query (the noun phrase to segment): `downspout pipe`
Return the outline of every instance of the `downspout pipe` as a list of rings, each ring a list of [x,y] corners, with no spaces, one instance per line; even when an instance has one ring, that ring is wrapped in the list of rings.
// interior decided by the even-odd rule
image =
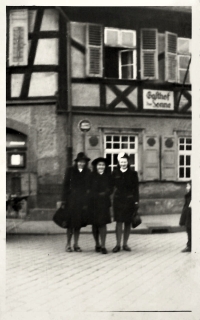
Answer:
[[[67,31],[67,42],[66,40],[67,46],[67,58],[66,56],[67,64],[67,71],[66,69],[67,77],[67,89],[66,87],[67,93],[67,104],[68,110],[67,115],[68,113],[67,120],[67,166],[71,166],[72,164],[72,108],[71,89],[71,31],[70,20],[66,14],[61,7],[54,7],[58,10],[65,20],[66,21]]]

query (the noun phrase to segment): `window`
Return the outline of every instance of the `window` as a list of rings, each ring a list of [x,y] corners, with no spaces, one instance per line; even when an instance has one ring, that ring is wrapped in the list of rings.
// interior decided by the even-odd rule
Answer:
[[[26,157],[26,153],[24,152],[8,152],[8,167],[11,168],[24,168],[25,166]]]
[[[124,51],[119,51],[119,78],[122,79],[135,79],[136,77],[136,51],[130,50],[122,50]]]
[[[179,180],[186,180],[191,178],[191,162],[192,144],[192,139],[190,138],[179,137],[178,150],[178,176]]]
[[[111,171],[113,171],[115,167],[116,169],[118,163],[117,158],[118,154],[123,151],[123,152],[127,153],[130,157],[130,163],[131,167],[135,170],[138,170],[138,137],[134,135],[114,135],[110,134],[104,136],[104,149],[105,157],[108,159],[109,163],[109,167]]]
[[[136,79],[137,73],[137,64],[136,41],[136,33],[134,30],[130,30],[109,28],[105,28],[105,40],[104,38],[105,48],[104,52],[105,58],[105,77],[109,78],[128,79]]]
[[[6,141],[7,161],[7,168],[12,170],[13,169],[17,169],[17,168],[21,169],[26,167],[26,162],[27,142],[27,137],[23,134],[10,128],[6,128]]]

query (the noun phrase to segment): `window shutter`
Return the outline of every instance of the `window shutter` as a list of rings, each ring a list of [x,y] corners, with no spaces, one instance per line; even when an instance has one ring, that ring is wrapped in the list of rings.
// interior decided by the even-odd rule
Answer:
[[[191,39],[187,38],[178,38],[178,42],[177,43],[178,47],[177,52],[178,50],[178,54],[184,55],[188,55],[191,54]]]
[[[190,59],[191,58],[190,55],[178,55],[178,82],[183,84],[184,81],[184,79],[186,84],[190,84],[190,69],[187,67],[189,67]],[[187,72],[187,76],[186,76],[186,72]],[[185,79],[185,75],[186,77],[186,81]],[[188,69],[188,73],[187,70],[187,68]]]
[[[105,45],[114,46],[118,46],[119,44],[119,30],[117,29],[109,28],[105,28]]]
[[[12,10],[11,9],[10,14],[9,41],[9,65],[12,66],[27,65],[28,61],[28,11],[27,9],[23,9],[21,10]]]
[[[132,30],[121,30],[121,45],[124,47],[129,47],[127,48],[136,47],[136,32]]]
[[[160,179],[160,173],[159,154],[159,137],[154,135],[145,135],[144,138],[144,161],[143,176],[144,180],[148,181],[149,180],[156,180]]]
[[[165,34],[163,33],[158,33],[158,66],[159,80],[161,81],[165,81]]]
[[[141,29],[141,78],[144,79],[148,78],[149,79],[157,79],[158,77],[158,34],[157,29]]]
[[[135,48],[136,46],[136,31],[134,30],[121,29],[111,28],[105,28],[105,45],[109,46],[118,47]]]
[[[87,24],[86,27],[86,46],[87,50],[86,57],[86,75],[90,77],[102,77],[103,73],[103,67],[102,63],[103,57],[103,30],[101,25],[93,24]]]
[[[172,33],[168,32],[165,32],[165,80],[171,82],[176,82],[177,80],[177,34]]]
[[[161,164],[162,170],[161,169],[162,175],[162,180],[176,180],[177,160],[177,152],[176,141],[175,136],[165,136],[163,137],[162,138],[162,160]]]

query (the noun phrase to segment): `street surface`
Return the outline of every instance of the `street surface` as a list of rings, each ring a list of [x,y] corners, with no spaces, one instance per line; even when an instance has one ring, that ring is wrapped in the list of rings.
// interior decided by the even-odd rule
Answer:
[[[131,234],[129,242],[132,252],[121,251],[115,254],[111,252],[115,244],[115,234],[107,234],[107,248],[109,253],[105,255],[94,252],[94,242],[91,234],[80,234],[80,243],[83,253],[65,253],[66,235],[7,235],[7,273],[6,278],[7,286],[6,313],[7,319],[23,319],[23,314],[25,319],[80,319],[97,319],[181,319],[185,320],[195,319],[193,310],[197,308],[197,300],[192,293],[192,288],[195,284],[194,275],[196,271],[195,262],[190,253],[179,253],[185,246],[187,238],[185,232],[165,234]]]

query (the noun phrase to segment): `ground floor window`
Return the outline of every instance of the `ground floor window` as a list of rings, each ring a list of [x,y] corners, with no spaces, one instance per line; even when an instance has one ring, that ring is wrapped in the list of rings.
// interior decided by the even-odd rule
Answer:
[[[118,153],[123,151],[123,152],[127,153],[130,157],[130,167],[137,171],[138,169],[138,137],[135,135],[127,135],[121,134],[123,135],[115,134],[109,134],[104,136],[104,156],[108,159],[109,163],[109,167],[112,172],[117,166],[118,161],[117,160]]]
[[[181,180],[190,179],[191,177],[191,162],[192,144],[192,139],[190,138],[181,137],[179,138],[178,149],[178,178]]]

